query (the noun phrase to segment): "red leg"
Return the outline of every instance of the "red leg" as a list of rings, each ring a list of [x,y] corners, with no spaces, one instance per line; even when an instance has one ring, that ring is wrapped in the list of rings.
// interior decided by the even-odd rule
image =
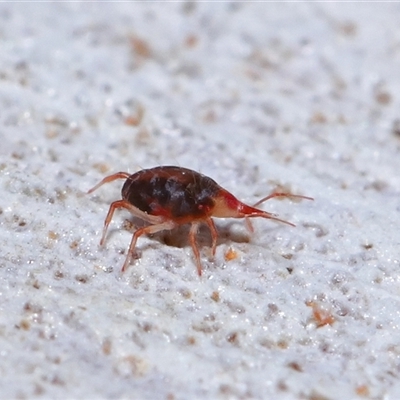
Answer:
[[[120,208],[124,208],[130,211],[132,207],[127,201],[123,200],[118,200],[120,201],[116,201],[111,204],[107,215],[104,224],[103,232],[102,237],[100,243],[101,247],[104,243],[108,227],[112,219],[115,210]]]
[[[305,196],[288,193],[275,192],[263,198],[254,204],[252,207],[256,207],[262,203],[266,201],[275,197],[284,197],[304,199],[310,200],[314,200],[313,198]],[[255,212],[252,216],[252,217],[256,217],[258,216],[271,219],[274,220],[293,226],[295,226],[295,225],[287,221],[279,219],[274,214],[263,212],[262,212],[258,215]],[[246,225],[247,229],[252,233],[254,232],[254,229],[249,217],[245,217]]]
[[[253,207],[256,207],[262,203],[272,198],[277,197],[281,197],[298,198],[311,200],[315,200],[313,198],[305,196],[300,195],[296,195],[288,193],[281,193],[275,192],[277,193],[273,193],[263,198],[254,204]]]
[[[254,233],[254,228],[252,223],[250,219],[251,218],[245,217],[245,223],[246,227],[251,234]]]
[[[171,221],[167,221],[162,223],[151,225],[138,229],[133,235],[128,252],[126,259],[122,268],[122,273],[126,270],[129,265],[133,255],[137,240],[141,235],[155,233],[162,230],[168,230],[172,229],[177,225]]]
[[[208,218],[206,221],[209,228],[211,232],[212,242],[212,255],[215,256],[216,250],[217,241],[218,235],[214,222],[211,218]]]
[[[196,264],[198,275],[201,276],[202,274],[202,270],[200,258],[200,254],[196,241],[196,235],[198,228],[199,224],[197,223],[192,223],[189,235],[191,245],[194,253]]]
[[[106,177],[100,182],[86,193],[90,194],[104,184],[107,183],[111,182],[118,179],[127,179],[130,175],[129,173],[125,172],[119,172],[112,175]]]

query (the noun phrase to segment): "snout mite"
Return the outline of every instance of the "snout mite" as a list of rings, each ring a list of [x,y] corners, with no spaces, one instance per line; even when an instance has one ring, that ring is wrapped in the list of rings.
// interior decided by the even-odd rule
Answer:
[[[200,173],[186,168],[174,166],[160,166],[148,169],[144,169],[132,174],[125,172],[119,172],[106,177],[87,193],[91,193],[104,184],[119,179],[126,179],[121,191],[122,199],[113,202],[110,206],[105,222],[100,245],[104,245],[108,227],[116,209],[125,208],[135,216],[147,222],[147,226],[139,228],[134,232],[126,258],[122,268],[122,272],[126,270],[131,261],[138,238],[144,234],[150,234],[164,230],[170,230],[180,225],[190,223],[189,239],[195,258],[198,275],[201,276],[202,270],[199,251],[196,240],[196,234],[201,223],[206,223],[211,231],[212,245],[212,254],[215,255],[218,235],[212,217],[221,218],[244,218],[249,222],[249,218],[259,217],[273,220],[293,226],[290,222],[277,218],[274,214],[255,208],[262,203],[274,197],[284,197],[314,200],[310,197],[285,193],[273,193],[263,198],[252,206],[247,205],[240,201],[233,195],[219,185],[212,179]]]

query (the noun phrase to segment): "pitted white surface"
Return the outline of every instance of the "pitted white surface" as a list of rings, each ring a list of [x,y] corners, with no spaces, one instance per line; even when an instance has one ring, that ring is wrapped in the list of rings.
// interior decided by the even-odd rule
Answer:
[[[400,6],[395,3],[152,3],[4,3],[0,5],[0,189],[0,281],[0,385],[2,398],[143,398],[156,399],[233,398],[278,399],[399,398],[400,311],[399,246],[400,200],[400,127],[399,116]],[[139,238],[138,257],[123,276],[120,272],[130,240],[128,212],[116,212],[104,249],[98,249],[102,226],[110,203],[120,198],[121,181],[103,187],[90,196],[85,193],[107,174],[174,163],[198,170],[250,204],[279,186],[315,198],[315,202],[268,201],[262,208],[298,225],[294,228],[264,220],[255,221],[255,234],[249,235],[242,221],[216,220],[220,235],[215,259],[210,258],[210,238],[206,227],[199,234],[204,274],[199,280],[185,229]],[[319,321],[318,310],[326,311],[330,324]],[[237,253],[237,259],[225,260],[230,247]]]

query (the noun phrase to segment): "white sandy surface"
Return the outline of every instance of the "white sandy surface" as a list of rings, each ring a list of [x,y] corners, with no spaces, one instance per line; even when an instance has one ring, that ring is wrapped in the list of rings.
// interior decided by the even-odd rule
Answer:
[[[96,2],[10,3],[0,3],[0,398],[265,399],[400,399],[400,3],[326,3]],[[278,187],[313,197],[315,201],[270,200],[262,208],[296,224],[296,228],[263,220],[254,221],[255,233],[250,236],[242,220],[216,220],[219,236],[216,258],[210,257],[210,236],[206,226],[199,235],[204,276],[199,280],[185,229],[139,238],[138,255],[126,273],[120,274],[132,233],[132,219],[127,211],[116,211],[104,249],[99,249],[102,226],[111,202],[120,199],[121,180],[110,184],[87,196],[86,192],[107,174],[169,164],[189,167],[208,175],[245,202],[252,203]]]

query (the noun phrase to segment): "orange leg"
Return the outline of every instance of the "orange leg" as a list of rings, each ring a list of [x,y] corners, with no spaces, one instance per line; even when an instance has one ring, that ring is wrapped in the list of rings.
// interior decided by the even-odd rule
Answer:
[[[215,256],[216,250],[217,241],[218,235],[214,222],[211,218],[207,218],[206,222],[211,232],[212,242],[212,255]]]
[[[137,240],[141,235],[155,233],[159,231],[172,229],[177,225],[172,221],[167,221],[162,223],[151,225],[138,229],[133,235],[130,245],[128,253],[126,259],[122,268],[122,273],[126,270],[129,265],[133,255]]]
[[[118,179],[127,179],[130,175],[129,173],[123,172],[119,172],[112,175],[106,177],[95,186],[87,192],[89,194],[96,190],[97,189],[104,184],[107,183],[111,182]]]
[[[107,215],[104,224],[103,232],[102,237],[100,241],[100,246],[103,246],[105,239],[108,227],[112,219],[114,213],[116,209],[123,208],[127,209],[127,210],[131,211],[132,206],[127,201],[123,200],[118,200],[120,201],[116,201],[111,204]]]
[[[288,193],[275,192],[263,198],[254,204],[252,207],[256,207],[262,203],[266,201],[275,197],[282,197],[297,198],[301,199],[314,200],[313,198],[305,196]],[[254,233],[254,229],[253,225],[250,220],[249,217],[245,217],[245,220],[246,226],[250,233]],[[267,213],[269,214],[271,219],[288,224],[288,225],[295,226],[295,225],[287,221],[282,220],[275,217],[275,214]],[[264,217],[268,218],[267,216]]]
[[[251,221],[250,222],[250,218],[246,217],[245,218],[245,224],[247,229],[251,234],[254,233],[254,227]]]
[[[198,275],[201,276],[202,274],[202,268],[200,258],[200,253],[197,245],[196,238],[196,234],[198,229],[199,223],[195,222],[197,223],[192,223],[189,234],[190,242],[194,253],[196,264]]]
[[[315,200],[313,198],[305,196],[300,195],[296,195],[288,193],[281,193],[275,192],[277,193],[273,193],[263,198],[254,204],[253,207],[256,207],[262,203],[272,198],[277,197],[281,197],[298,198],[311,200]]]

